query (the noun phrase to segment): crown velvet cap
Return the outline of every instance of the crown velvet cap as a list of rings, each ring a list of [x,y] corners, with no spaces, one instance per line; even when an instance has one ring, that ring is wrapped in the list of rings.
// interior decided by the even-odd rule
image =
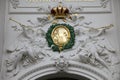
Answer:
[[[59,6],[52,8],[51,13],[56,19],[62,19],[67,18],[65,17],[69,14],[69,10],[67,8],[60,5]]]

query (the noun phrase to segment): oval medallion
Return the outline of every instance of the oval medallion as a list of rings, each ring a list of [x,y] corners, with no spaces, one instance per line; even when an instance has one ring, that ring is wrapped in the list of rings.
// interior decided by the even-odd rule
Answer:
[[[67,24],[53,24],[55,25],[51,25],[46,34],[46,39],[48,43],[48,46],[52,48],[54,50],[52,51],[57,51],[61,52],[62,50],[72,48],[73,44],[74,46],[75,38],[74,29],[71,25]]]
[[[68,28],[62,25],[58,25],[60,26],[56,26],[53,30],[51,36],[53,41],[59,48],[59,50],[61,50],[63,46],[69,42],[71,35],[70,37],[70,32]]]

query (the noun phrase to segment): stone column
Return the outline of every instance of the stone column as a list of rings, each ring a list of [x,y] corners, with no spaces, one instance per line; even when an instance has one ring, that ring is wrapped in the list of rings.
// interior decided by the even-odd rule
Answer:
[[[2,75],[2,71],[1,67],[2,69],[2,64],[3,52],[4,38],[4,33],[5,19],[5,9],[6,11],[5,6],[6,2],[5,4],[6,0],[0,0],[0,80],[3,80]]]

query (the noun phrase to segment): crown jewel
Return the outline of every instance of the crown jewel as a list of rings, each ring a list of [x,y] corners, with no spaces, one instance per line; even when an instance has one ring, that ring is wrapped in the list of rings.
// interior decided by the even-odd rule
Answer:
[[[55,16],[56,19],[64,19],[67,15],[68,13],[69,15],[69,10],[65,7],[64,7],[60,4],[56,7],[52,8],[51,13],[54,17]]]

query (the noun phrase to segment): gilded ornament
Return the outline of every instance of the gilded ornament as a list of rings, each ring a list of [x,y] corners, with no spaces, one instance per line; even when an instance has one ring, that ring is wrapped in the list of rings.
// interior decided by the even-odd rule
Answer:
[[[67,24],[55,24],[51,26],[50,25],[50,29],[49,27],[47,34],[46,32],[46,39],[48,42],[48,46],[52,48],[54,50],[52,51],[57,51],[61,52],[62,50],[72,48],[73,44],[74,46],[75,39],[74,28],[71,26]]]
[[[53,30],[51,36],[54,43],[58,46],[60,51],[61,51],[62,47],[69,42],[71,35],[70,37],[70,32],[68,28],[62,25],[58,25],[60,26],[56,26]]]

